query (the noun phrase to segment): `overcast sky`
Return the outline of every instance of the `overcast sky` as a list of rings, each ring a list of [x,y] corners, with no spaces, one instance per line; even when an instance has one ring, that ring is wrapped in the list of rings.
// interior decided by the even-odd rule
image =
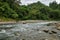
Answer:
[[[48,5],[50,2],[55,1],[58,3],[60,3],[60,0],[21,0],[22,4],[26,4],[25,5],[35,2],[39,1],[46,5]]]

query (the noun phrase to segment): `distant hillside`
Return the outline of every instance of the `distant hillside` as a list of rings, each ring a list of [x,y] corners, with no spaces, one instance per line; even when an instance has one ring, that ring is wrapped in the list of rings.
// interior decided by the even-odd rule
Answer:
[[[49,6],[47,6],[43,4],[40,2],[35,3],[31,4],[30,4],[27,6],[23,5],[19,5],[20,1],[19,3],[20,0],[19,1],[13,0],[0,0],[0,19],[4,19],[8,20],[9,19],[22,20],[60,20],[60,4],[57,4],[55,1],[49,4]]]

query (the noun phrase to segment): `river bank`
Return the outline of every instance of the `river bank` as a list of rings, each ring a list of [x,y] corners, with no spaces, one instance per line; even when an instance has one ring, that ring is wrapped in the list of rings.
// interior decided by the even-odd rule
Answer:
[[[21,20],[23,21],[19,20],[21,21],[0,21],[0,24],[10,24],[21,23],[25,24],[28,23],[33,23],[44,22],[60,22],[60,21],[54,21],[42,20]]]

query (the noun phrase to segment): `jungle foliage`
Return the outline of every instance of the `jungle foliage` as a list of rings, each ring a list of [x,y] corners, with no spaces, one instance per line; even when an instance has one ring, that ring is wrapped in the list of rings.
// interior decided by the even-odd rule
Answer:
[[[47,6],[38,1],[37,3],[33,3],[26,6],[27,5],[20,5],[21,1],[20,3],[20,0],[16,1],[18,0],[0,0],[0,18],[4,17],[2,18],[8,18],[18,20],[60,20],[60,4],[56,4],[58,3],[56,2],[55,1],[49,4],[49,6]]]

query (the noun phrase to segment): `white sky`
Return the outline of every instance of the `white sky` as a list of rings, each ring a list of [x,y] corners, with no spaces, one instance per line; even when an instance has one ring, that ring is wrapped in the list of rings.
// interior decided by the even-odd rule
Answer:
[[[50,2],[55,1],[58,3],[60,3],[60,0],[21,0],[22,4],[24,5],[25,3],[25,5],[35,2],[39,1],[46,5],[48,5]]]
[[[57,3],[60,3],[60,0],[56,0]]]

